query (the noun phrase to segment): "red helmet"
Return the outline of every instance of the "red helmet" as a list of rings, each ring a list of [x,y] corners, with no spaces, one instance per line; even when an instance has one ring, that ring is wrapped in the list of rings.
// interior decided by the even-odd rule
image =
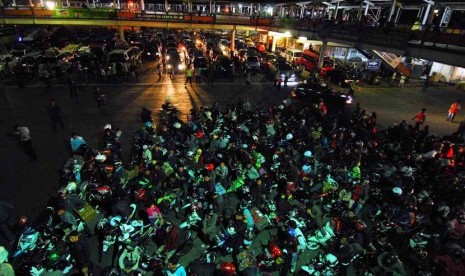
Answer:
[[[204,133],[200,130],[198,130],[195,135],[197,137],[195,138],[201,139],[203,137]]]
[[[355,223],[356,228],[360,231],[364,231],[365,230],[367,226],[366,225],[363,221],[359,220],[358,219]]]
[[[104,169],[106,173],[112,173],[114,171],[114,167],[111,165],[106,165]]]
[[[228,276],[234,275],[236,271],[236,269],[235,265],[231,262],[224,262],[222,263],[221,264],[220,269],[223,273],[223,275]]]
[[[210,172],[214,170],[214,164],[210,163],[208,165],[207,163],[205,167],[209,172],[210,170]]]
[[[271,243],[269,247],[270,247],[270,251],[271,255],[275,256],[273,257],[278,257],[282,256],[282,252],[280,248],[274,243]]]

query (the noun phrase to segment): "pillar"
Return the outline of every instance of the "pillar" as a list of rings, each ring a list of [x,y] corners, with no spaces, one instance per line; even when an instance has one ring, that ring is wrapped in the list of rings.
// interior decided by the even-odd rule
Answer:
[[[364,1],[362,1],[359,8],[357,16],[357,19],[360,20],[362,16],[363,2]]]
[[[29,0],[29,6],[33,7],[31,6],[33,6],[33,1],[31,0]],[[3,5],[3,1],[1,5],[2,7]]]
[[[395,12],[396,4],[396,0],[392,0],[392,2],[389,14],[388,21],[389,22],[391,22],[393,16]]]
[[[419,10],[418,9],[417,19],[420,20],[422,15],[423,15],[424,7],[425,6],[421,6]]]
[[[252,4],[250,4],[249,9],[249,15],[252,16],[253,14],[253,8]]]
[[[276,46],[277,38],[274,36],[272,36],[272,41],[271,52],[275,52],[276,50]]]
[[[14,0],[12,0],[12,5],[15,6],[16,6],[16,1]]]
[[[125,41],[124,33],[124,29],[123,26],[118,26],[118,28],[119,36],[120,40]]]
[[[230,42],[230,49],[231,57],[234,53],[235,49],[235,25],[232,31],[231,29]]]
[[[145,4],[144,0],[140,0],[139,3],[140,10],[144,11],[145,9]]]
[[[209,1],[209,13],[212,14],[212,1]]]
[[[340,3],[340,1],[338,1],[336,5],[336,9],[334,15],[334,19],[337,19],[338,11]]]
[[[169,12],[169,9],[168,0],[165,0],[164,9],[165,7],[165,12]]]
[[[245,36],[248,37],[249,37],[250,33],[250,31],[248,30],[245,31]]]
[[[399,20],[401,10],[401,6],[400,8],[399,6],[396,14],[395,20],[394,24],[395,22],[397,24]]]
[[[321,69],[323,65],[325,53],[327,49],[327,45],[328,43],[327,41],[323,41],[323,43],[320,49],[320,53],[318,61],[318,68]]]
[[[117,8],[120,9],[121,8],[120,4],[120,0],[117,0]]]
[[[189,0],[188,3],[187,7],[188,5],[187,9],[188,7],[188,12],[191,13],[192,11],[192,0]]]
[[[0,8],[3,8],[3,2],[4,1],[0,0]]]
[[[432,4],[430,3],[429,2],[426,8],[426,10],[423,16],[422,25],[425,25],[427,22],[430,12]]]
[[[304,16],[304,5],[301,6],[300,14],[300,18],[303,18]]]
[[[366,7],[365,8],[364,15],[367,16],[368,14],[369,6],[371,6],[367,3]]]

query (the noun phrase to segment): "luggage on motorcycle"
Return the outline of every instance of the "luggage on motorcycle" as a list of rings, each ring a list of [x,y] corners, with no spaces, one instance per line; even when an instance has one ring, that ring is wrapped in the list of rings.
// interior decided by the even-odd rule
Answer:
[[[263,213],[257,208],[255,207],[250,210],[252,216],[255,223],[255,228],[260,231],[270,224],[270,221],[268,217],[263,215]]]
[[[238,266],[239,271],[243,271],[250,267],[255,267],[256,265],[256,259],[255,255],[253,251],[243,251],[238,254],[238,260],[239,268]]]
[[[102,215],[96,212],[96,210],[87,202],[86,202],[83,208],[79,210],[74,210],[77,216],[84,222],[85,226],[85,230],[89,235],[93,235],[95,231],[96,227],[98,223],[102,218]]]

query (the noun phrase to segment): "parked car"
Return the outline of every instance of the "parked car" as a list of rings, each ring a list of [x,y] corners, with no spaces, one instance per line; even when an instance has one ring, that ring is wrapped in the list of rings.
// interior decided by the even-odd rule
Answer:
[[[336,70],[328,71],[326,72],[326,76],[330,82],[337,84],[340,87],[348,87],[352,81],[353,82],[358,83],[360,80],[356,73],[354,71],[350,70],[334,69]]]
[[[257,56],[248,56],[246,60],[246,68],[249,70],[260,70],[260,64],[259,60]]]

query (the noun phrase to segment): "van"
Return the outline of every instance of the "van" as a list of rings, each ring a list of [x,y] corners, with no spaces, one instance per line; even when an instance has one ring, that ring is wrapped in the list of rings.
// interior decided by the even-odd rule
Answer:
[[[303,52],[301,50],[295,49],[286,49],[284,54],[287,62],[294,63],[297,59],[301,57]]]

